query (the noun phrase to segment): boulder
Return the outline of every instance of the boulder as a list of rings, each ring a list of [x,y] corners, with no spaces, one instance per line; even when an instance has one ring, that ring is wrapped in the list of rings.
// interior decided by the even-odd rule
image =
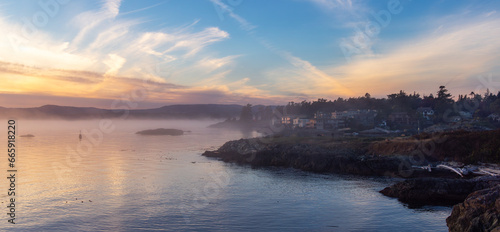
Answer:
[[[470,231],[500,231],[500,184],[492,187],[474,192],[469,195],[463,203],[458,204],[453,207],[451,215],[446,220],[449,231],[465,232]]]

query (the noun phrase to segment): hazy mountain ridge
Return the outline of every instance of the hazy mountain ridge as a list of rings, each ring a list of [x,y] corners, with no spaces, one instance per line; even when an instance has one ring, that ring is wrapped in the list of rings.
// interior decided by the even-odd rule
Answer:
[[[241,113],[242,105],[203,104],[197,104],[195,105],[173,105],[150,109],[102,109],[91,107],[77,107],[69,106],[45,105],[40,107],[26,108],[8,108],[0,107],[0,118],[31,119],[63,119],[70,120],[108,118],[122,118],[135,119],[139,118],[160,119],[190,119],[213,118],[223,118],[236,117]]]

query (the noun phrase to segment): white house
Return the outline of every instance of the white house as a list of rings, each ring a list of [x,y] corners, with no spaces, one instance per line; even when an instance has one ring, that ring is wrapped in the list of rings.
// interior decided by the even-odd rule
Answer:
[[[463,119],[472,119],[473,116],[471,112],[465,111],[460,111],[459,114]]]
[[[487,117],[495,121],[500,121],[500,115],[496,114],[491,114]]]
[[[433,116],[434,114],[434,112],[432,108],[428,107],[419,107],[417,110],[417,112],[421,113],[423,117],[424,118],[428,120],[430,120],[430,116]]]

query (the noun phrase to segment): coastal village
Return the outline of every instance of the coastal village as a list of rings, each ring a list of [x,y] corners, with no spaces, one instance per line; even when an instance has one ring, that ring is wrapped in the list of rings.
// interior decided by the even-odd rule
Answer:
[[[487,90],[485,94],[460,95],[454,99],[444,86],[440,86],[436,97],[431,95],[422,97],[415,93],[409,95],[402,91],[384,98],[372,98],[368,93],[363,97],[344,99],[340,98],[333,101],[322,99],[310,102],[305,101],[298,103],[291,102],[284,106],[253,106],[249,104],[243,107],[239,120],[233,118],[221,123],[214,127],[233,127],[260,132],[264,137],[242,139],[227,142],[217,150],[203,152],[203,156],[216,158],[223,161],[256,167],[267,167],[271,166],[292,168],[310,172],[373,176],[384,176],[402,178],[403,180],[379,191],[382,195],[395,198],[411,207],[417,208],[426,205],[435,205],[454,206],[446,222],[450,231],[497,231],[500,227],[500,177],[500,92],[495,95]]]
[[[340,98],[333,101],[328,101],[324,99],[318,99],[317,101],[296,103],[292,102],[285,106],[269,107],[259,106],[251,107],[251,116],[244,116],[242,111],[241,119],[249,118],[255,122],[269,120],[274,127],[284,127],[290,130],[305,133],[309,132],[321,136],[355,136],[378,137],[407,136],[419,134],[423,132],[428,133],[442,132],[463,130],[468,131],[485,131],[500,128],[500,91],[497,95],[490,93],[488,89],[485,94],[477,94],[473,92],[469,95],[459,95],[455,100],[444,86],[440,86],[436,98],[432,94],[421,97],[418,93],[406,94],[403,90],[395,94],[388,95],[388,98],[372,98],[368,93],[363,97],[344,99]]]
[[[327,113],[319,111],[311,118],[303,115],[288,115],[281,117],[280,121],[277,120],[273,121],[273,125],[283,125],[296,130],[308,130],[326,131],[347,132],[352,130],[349,125],[355,124],[370,129],[360,130],[356,132],[346,133],[342,133],[345,135],[377,136],[392,135],[400,136],[417,134],[421,132],[429,132],[427,133],[450,131],[462,129],[467,130],[489,130],[494,129],[479,125],[483,121],[490,121],[494,123],[500,123],[500,115],[496,114],[491,114],[484,118],[474,118],[473,113],[465,111],[458,111],[459,115],[450,117],[448,122],[439,124],[434,122],[435,113],[433,109],[429,107],[419,107],[416,114],[411,114],[407,112],[394,112],[389,115],[378,123],[376,123],[376,118],[378,114],[377,110],[364,109],[360,110],[336,111]]]

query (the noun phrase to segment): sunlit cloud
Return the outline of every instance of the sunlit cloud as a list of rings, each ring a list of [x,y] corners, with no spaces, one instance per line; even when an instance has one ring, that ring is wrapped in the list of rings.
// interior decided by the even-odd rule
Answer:
[[[257,36],[257,29],[248,21],[239,15],[234,13],[232,9],[219,0],[210,0],[215,4],[220,7],[225,11],[229,12],[230,17],[237,21],[244,30],[254,37],[256,41],[273,53],[279,56],[291,65],[283,68],[268,72],[270,82],[274,82],[272,92],[276,95],[289,97],[290,94],[302,97],[306,96],[311,97],[315,97],[322,94],[329,96],[341,94],[345,95],[353,93],[343,86],[331,76],[330,76],[309,62],[293,55],[289,52],[276,47],[263,37]],[[339,4],[345,7],[352,7],[352,2],[349,0],[337,0],[333,1],[321,0],[317,4],[326,4],[333,7],[334,4]],[[246,86],[246,92],[254,94],[258,92],[264,92],[264,90],[259,90],[255,87]],[[263,88],[269,89],[268,86]]]
[[[106,20],[111,20],[115,18],[119,13],[119,8],[122,0],[106,0],[99,10],[95,11],[90,11],[84,12],[78,15],[74,19],[74,24],[80,28],[79,32],[73,40],[71,44],[74,46],[80,45],[85,38],[86,38],[91,31],[102,23]]]
[[[234,62],[233,61],[239,56],[226,56],[228,57],[218,58],[205,58],[199,61],[199,65],[206,68],[209,72],[213,71],[230,64]]]
[[[438,85],[448,85],[453,88],[464,86],[464,83],[482,73],[493,72],[500,59],[500,41],[496,39],[500,34],[500,19],[486,20],[480,18],[475,20],[463,21],[459,24],[446,23],[444,27],[437,31],[392,47],[384,53],[371,56],[362,57],[349,64],[330,68],[328,71],[335,74],[344,84],[354,90],[357,95],[369,92],[381,95],[396,91],[405,88],[410,91],[416,90],[425,93],[435,92]],[[456,89],[460,91],[468,91],[465,89]]]
[[[15,98],[7,94],[11,93],[36,96],[57,96],[63,99],[83,98],[94,99],[93,103],[98,102],[109,102],[109,99],[120,99],[138,91],[146,95],[144,107],[171,104],[176,104],[180,102],[195,104],[206,103],[216,103],[237,104],[243,101],[266,104],[285,100],[277,96],[273,96],[255,87],[247,86],[248,78],[224,84],[222,80],[202,86],[185,86],[151,80],[144,80],[133,78],[114,76],[109,73],[100,73],[77,71],[37,68],[15,64],[0,62],[0,79],[4,80],[0,88],[0,95]],[[79,106],[92,106],[83,104]],[[109,108],[110,104],[104,107]]]
[[[42,31],[38,31],[28,40],[21,40],[13,47],[5,37],[0,48],[0,54],[14,54],[9,57],[0,57],[3,61],[0,74],[5,81],[5,86],[14,86],[18,88],[5,88],[0,91],[25,93],[97,98],[115,98],[135,87],[134,80],[152,80],[161,86],[169,82],[177,82],[182,84],[173,89],[150,88],[153,100],[168,103],[177,100],[182,101],[180,96],[191,92],[218,91],[225,96],[241,87],[245,93],[246,87],[233,85],[231,89],[227,88],[222,91],[215,86],[204,87],[188,86],[198,81],[189,81],[194,78],[210,79],[221,73],[227,74],[231,71],[225,67],[233,62],[239,55],[217,57],[203,51],[206,47],[229,38],[228,33],[216,27],[208,27],[201,30],[193,29],[198,21],[188,25],[167,30],[146,32],[135,30],[133,26],[140,25],[141,21],[129,20],[117,20],[121,1],[111,0],[103,2],[99,10],[83,12],[69,22],[79,30],[71,41],[61,41]],[[5,34],[11,33],[22,39],[22,25],[0,21]],[[177,88],[183,84],[184,88]],[[224,83],[221,78],[219,83]]]
[[[26,97],[39,95],[52,100],[49,96],[56,96],[62,99],[93,99],[94,103],[119,98],[139,87],[147,87],[149,103],[160,104],[191,103],[257,103],[280,104],[295,100],[360,96],[368,92],[374,96],[382,96],[402,89],[409,92],[434,93],[438,85],[445,85],[452,91],[468,91],[478,83],[477,76],[483,74],[497,77],[500,45],[497,39],[500,34],[498,8],[464,9],[418,18],[424,22],[414,22],[402,13],[392,18],[391,24],[357,48],[362,51],[348,59],[340,54],[339,44],[361,38],[360,30],[374,20],[370,12],[380,11],[386,5],[354,0],[300,0],[291,2],[295,10],[283,9],[283,15],[297,13],[322,16],[279,22],[288,18],[267,15],[262,19],[248,13],[255,4],[221,0],[205,0],[204,4],[213,4],[216,8],[213,13],[196,10],[190,13],[196,17],[161,17],[155,7],[168,5],[168,1],[148,6],[119,0],[104,0],[89,9],[79,11],[79,6],[71,9],[77,14],[64,14],[68,18],[54,20],[50,28],[29,28],[14,16],[0,15],[0,61],[0,95],[21,94]],[[297,22],[297,28],[270,28],[266,20],[277,20],[277,25]],[[312,36],[301,34],[301,22],[309,27],[305,30],[322,39],[307,41]],[[419,30],[399,36],[396,28],[414,27]],[[225,21],[217,18],[218,12],[227,17]],[[404,11],[414,10],[404,5]],[[404,24],[397,20],[406,17]],[[268,63],[260,62],[260,56]]]
[[[337,80],[336,77],[330,75],[306,61],[285,52],[283,55],[291,65],[273,70],[267,73],[268,76],[277,81],[274,88],[282,93],[286,93],[300,97],[308,96],[306,98],[311,98],[341,96],[348,96],[353,94],[353,91],[345,87],[344,84]]]

